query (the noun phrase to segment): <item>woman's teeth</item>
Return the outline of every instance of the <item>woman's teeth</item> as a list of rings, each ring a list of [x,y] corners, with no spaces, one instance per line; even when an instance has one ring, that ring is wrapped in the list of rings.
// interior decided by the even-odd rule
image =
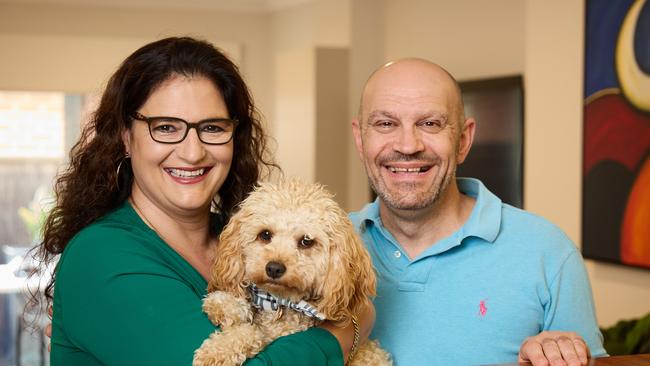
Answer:
[[[205,171],[205,168],[190,171],[188,170],[175,169],[171,168],[173,169],[167,169],[167,170],[172,176],[182,178],[191,178],[203,175]]]

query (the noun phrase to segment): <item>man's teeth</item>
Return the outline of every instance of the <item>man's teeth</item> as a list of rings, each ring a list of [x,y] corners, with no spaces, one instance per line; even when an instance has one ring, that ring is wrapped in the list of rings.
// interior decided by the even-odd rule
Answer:
[[[204,174],[205,170],[205,168],[201,168],[201,169],[194,170],[192,171],[176,169],[170,169],[168,170],[172,176],[184,178],[190,178],[199,176]]]
[[[424,171],[426,171],[426,169],[424,168],[418,167],[420,168],[403,168],[389,167],[390,171],[395,173],[396,172],[401,172],[416,173]]]

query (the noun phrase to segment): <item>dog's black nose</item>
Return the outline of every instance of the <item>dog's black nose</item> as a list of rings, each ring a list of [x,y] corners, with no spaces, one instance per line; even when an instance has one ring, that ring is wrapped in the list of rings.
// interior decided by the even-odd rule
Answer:
[[[286,271],[286,267],[281,263],[273,261],[269,262],[268,262],[265,269],[268,276],[274,279],[280,278],[285,272]]]

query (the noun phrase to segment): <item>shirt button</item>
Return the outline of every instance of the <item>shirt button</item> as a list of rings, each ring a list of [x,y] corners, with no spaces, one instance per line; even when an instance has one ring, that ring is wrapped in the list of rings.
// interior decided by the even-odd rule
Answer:
[[[400,251],[396,251],[395,250],[394,255],[396,258],[400,258],[402,254],[401,253]]]

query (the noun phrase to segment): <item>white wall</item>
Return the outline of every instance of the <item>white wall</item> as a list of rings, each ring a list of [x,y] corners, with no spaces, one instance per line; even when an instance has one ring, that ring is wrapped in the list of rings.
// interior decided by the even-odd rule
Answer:
[[[410,56],[422,57],[433,61],[448,69],[458,79],[470,79],[488,76],[516,74],[523,72],[524,60],[524,2],[520,0],[492,0],[488,1],[466,0],[428,0],[387,0],[387,6],[385,55],[388,60]]]
[[[45,90],[79,92],[99,91],[123,58],[145,43],[165,36],[187,35],[207,39],[242,61],[240,66],[261,110],[272,110],[270,64],[270,19],[265,14],[226,13],[210,11],[163,10],[70,5],[28,4],[1,2],[0,7],[0,47],[3,51],[0,60],[0,88],[14,90]]]
[[[0,47],[11,52],[3,52],[3,56],[0,60],[0,89],[9,90],[47,90],[85,93],[90,92],[100,93],[108,78],[124,58],[143,45],[156,39],[155,38],[137,37],[120,38],[105,36],[46,35],[0,34]],[[239,44],[227,41],[211,40],[217,44],[236,62],[241,58],[241,50]],[[23,70],[28,71],[30,77],[25,77]]]
[[[335,196],[335,200],[341,204],[347,204],[348,182],[348,157],[346,133],[348,129],[349,91],[348,85],[349,75],[349,52],[348,48],[317,47],[316,52],[316,106],[316,168],[315,180],[324,185]]]
[[[316,119],[315,52],[313,48],[306,47],[279,52],[275,58],[275,85],[276,101],[273,134],[277,142],[277,148],[276,159],[287,177],[299,177],[312,183],[315,179],[316,169],[315,165],[316,157]]]
[[[273,75],[275,112],[271,118],[272,134],[277,142],[277,151],[276,158],[287,177],[300,177],[308,181],[315,181],[317,173],[317,114],[316,101],[318,88],[316,75],[317,71],[317,49],[323,47],[346,48],[349,44],[349,0],[317,0],[277,11],[272,14],[273,56],[274,64]],[[339,198],[346,197],[340,194]]]
[[[353,0],[350,7],[351,19],[349,82],[349,120],[357,116],[358,112],[363,85],[372,71],[385,61],[385,45],[387,16],[386,15],[386,0]],[[351,125],[349,122],[346,130],[348,151],[347,177],[348,183],[347,202],[344,208],[350,211],[361,209],[370,199],[369,185],[364,168],[360,161],[351,132]]]

